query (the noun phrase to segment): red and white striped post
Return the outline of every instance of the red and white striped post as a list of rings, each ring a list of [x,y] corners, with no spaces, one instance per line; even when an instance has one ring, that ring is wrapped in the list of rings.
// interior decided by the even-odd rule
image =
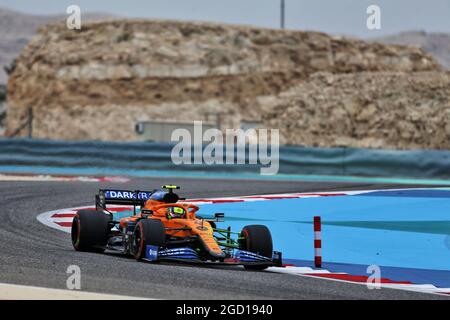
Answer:
[[[322,252],[321,221],[321,217],[319,216],[315,216],[314,219],[314,259],[315,267],[320,268],[321,268],[322,264]]]

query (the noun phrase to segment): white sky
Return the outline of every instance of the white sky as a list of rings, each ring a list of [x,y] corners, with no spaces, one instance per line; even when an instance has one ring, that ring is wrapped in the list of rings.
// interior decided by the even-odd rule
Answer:
[[[286,0],[286,28],[291,29],[316,30],[334,34],[343,34],[361,37],[374,37],[409,30],[424,30],[430,32],[450,32],[450,0]],[[68,5],[75,4],[81,7],[82,12],[99,12],[110,13],[126,17],[136,17],[187,20],[194,20],[243,24],[277,28],[280,23],[280,0],[0,0],[0,6],[23,12],[35,14],[64,14]],[[378,4],[381,8],[381,30],[373,31],[368,30],[366,26],[366,8],[372,4]]]

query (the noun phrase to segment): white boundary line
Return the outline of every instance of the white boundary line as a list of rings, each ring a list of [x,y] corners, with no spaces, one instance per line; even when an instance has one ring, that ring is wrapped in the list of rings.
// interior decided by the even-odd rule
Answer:
[[[338,282],[348,283],[361,285],[368,286],[367,283],[326,277],[316,276],[313,274],[348,274],[346,273],[333,273],[325,269],[315,270],[308,267],[288,267],[284,268],[276,267],[267,268],[269,272],[291,274],[304,277],[312,277],[318,279],[333,281]],[[384,283],[379,283],[380,287],[389,289],[404,290],[431,294],[435,294],[448,297],[449,295],[445,293],[450,293],[450,288],[439,288],[431,284],[406,284]],[[292,272],[287,271],[292,268],[299,269]],[[375,286],[375,284],[369,284],[371,286]],[[376,288],[371,290],[377,290]],[[288,270],[281,270],[286,269]]]
[[[384,189],[362,190],[341,191],[319,192],[295,193],[275,194],[257,195],[237,196],[213,198],[201,198],[184,200],[179,202],[189,202],[191,201],[197,205],[208,204],[214,204],[214,201],[240,200],[244,202],[264,201],[275,200],[278,198],[282,199],[286,197],[301,198],[305,198],[320,197],[320,194],[332,195],[334,194],[355,195],[367,193],[371,192],[384,191],[420,190],[425,188],[402,188],[398,189]],[[70,232],[69,227],[63,227],[55,223],[54,219],[50,218],[54,214],[69,211],[74,211],[82,208],[93,207],[91,205],[77,207],[60,209],[42,213],[37,216],[37,220],[47,226],[67,233]],[[111,205],[111,208],[116,207]],[[115,206],[118,207],[125,207],[123,206]],[[268,198],[275,198],[273,199],[266,199]]]
[[[148,298],[143,298],[128,296],[117,295],[88,292],[77,290],[68,290],[31,286],[0,283],[0,300],[155,300]]]
[[[117,176],[104,176],[100,177],[90,176],[63,176],[44,174],[32,174],[26,175],[8,174],[0,173],[0,181],[24,181],[35,182],[50,181],[65,182],[115,182],[120,183],[129,181],[129,179],[127,178]]]
[[[87,205],[85,206],[81,206],[69,208],[61,209],[54,210],[42,213],[37,216],[37,220],[43,224],[51,228],[59,230],[66,233],[70,233],[70,228],[66,227],[63,227],[55,223],[54,219],[50,218],[55,214],[65,212],[74,211],[74,212],[80,209],[87,208],[94,208],[94,206],[91,206]],[[117,207],[124,207],[126,206],[114,205],[113,205],[108,206],[112,208]]]

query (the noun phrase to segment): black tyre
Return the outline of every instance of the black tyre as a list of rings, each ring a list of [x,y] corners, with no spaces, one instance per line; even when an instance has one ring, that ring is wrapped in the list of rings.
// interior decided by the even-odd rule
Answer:
[[[72,223],[71,234],[72,244],[76,251],[104,252],[108,238],[108,234],[110,230],[109,223],[111,217],[101,211],[85,210],[77,211]]]
[[[266,226],[262,225],[250,225],[244,227],[241,232],[241,236],[240,245],[241,249],[261,255],[265,257],[272,258],[273,250],[273,246],[271,234],[269,230]],[[248,265],[244,268],[252,270],[262,270],[267,268],[267,266],[262,265]]]
[[[160,247],[165,245],[166,241],[165,231],[165,227],[161,221],[157,219],[141,219],[137,224],[134,231],[133,236],[133,253],[134,257],[138,260],[142,259],[145,255],[146,251],[146,246],[151,245]]]

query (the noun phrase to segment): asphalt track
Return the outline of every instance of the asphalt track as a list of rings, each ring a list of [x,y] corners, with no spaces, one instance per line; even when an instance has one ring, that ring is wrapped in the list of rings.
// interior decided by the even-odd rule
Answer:
[[[171,182],[182,186],[181,195],[190,198],[297,192],[351,190],[393,187],[405,187],[405,185],[375,185],[371,184],[276,181],[269,181],[149,178],[147,179],[134,179],[127,183],[111,184],[84,182],[0,182],[0,282],[52,288],[66,289],[67,271],[68,265],[78,265],[81,270],[81,285],[83,291],[143,297],[169,299],[434,299],[443,299],[447,297],[391,289],[369,290],[366,286],[291,275],[266,272],[250,272],[238,267],[201,267],[184,265],[139,263],[133,259],[111,254],[80,253],[73,250],[68,234],[50,228],[37,221],[37,215],[43,212],[68,207],[82,206],[93,202],[93,196],[99,187],[110,187],[146,190]]]

